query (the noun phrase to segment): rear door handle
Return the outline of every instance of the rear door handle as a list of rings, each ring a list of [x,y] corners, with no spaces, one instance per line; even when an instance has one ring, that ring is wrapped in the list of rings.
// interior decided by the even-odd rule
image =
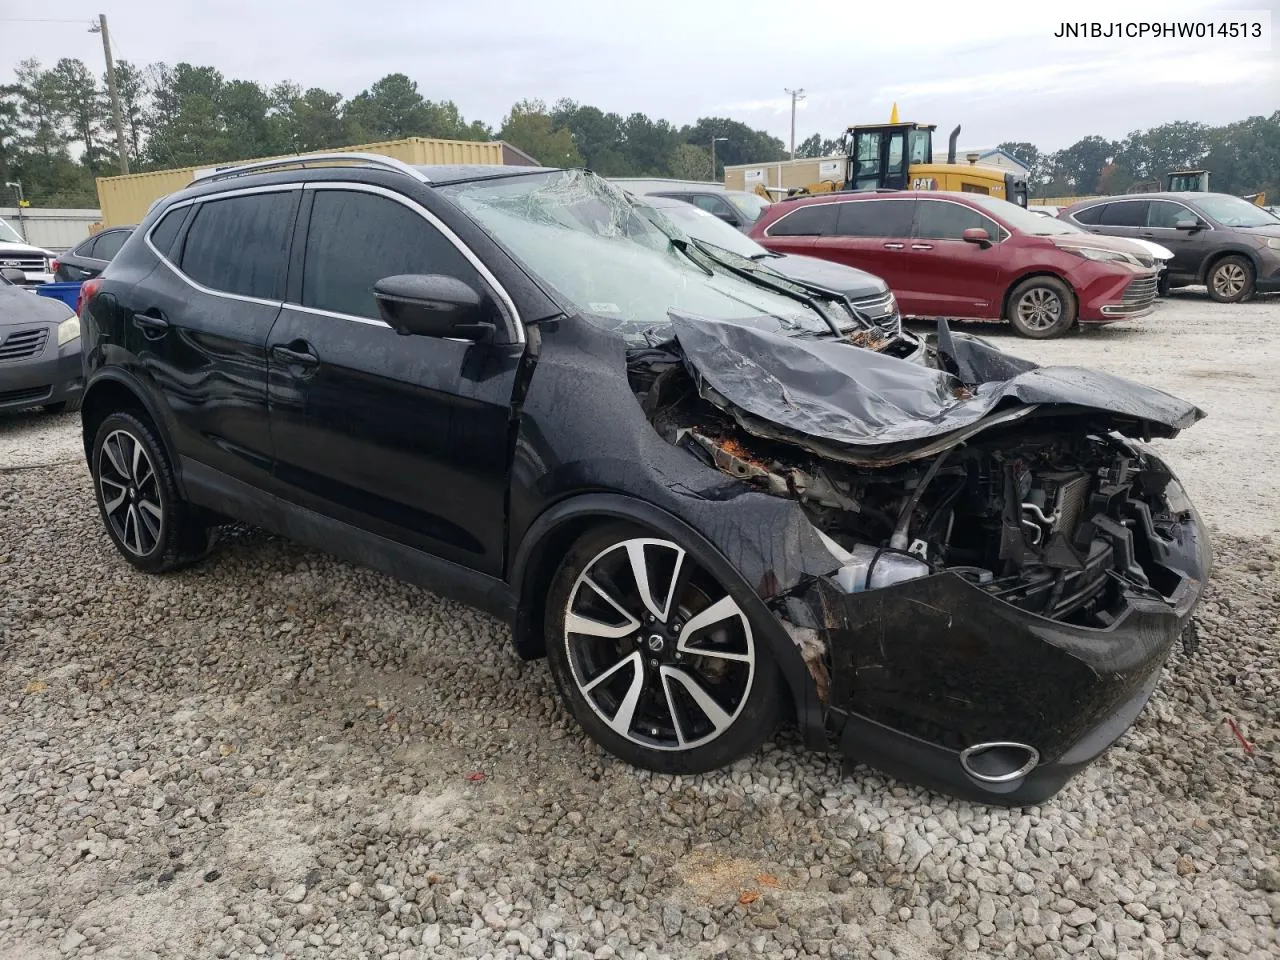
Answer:
[[[911,249],[916,250],[929,250],[933,249],[933,245],[929,244],[912,244]]]
[[[1147,231],[1143,232],[1140,232],[1139,236],[1143,238],[1150,238],[1154,236],[1153,232]]]
[[[896,250],[900,250],[905,248],[905,244],[901,243],[891,243],[887,242],[883,244],[883,249]]]
[[[271,354],[275,359],[284,364],[309,368],[317,366],[320,362],[318,357],[306,341],[296,340],[286,345],[276,345],[271,348]]]
[[[163,335],[169,328],[169,324],[163,313],[155,308],[151,308],[143,313],[138,313],[133,316],[133,324],[146,334],[153,336]]]

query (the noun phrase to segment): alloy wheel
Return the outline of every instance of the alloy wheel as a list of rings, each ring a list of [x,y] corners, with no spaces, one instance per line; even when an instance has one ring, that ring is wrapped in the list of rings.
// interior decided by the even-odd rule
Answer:
[[[1062,300],[1053,290],[1043,287],[1036,287],[1029,290],[1019,299],[1016,309],[1019,320],[1026,329],[1041,331],[1051,329],[1059,322],[1062,312]]]
[[[141,442],[126,430],[116,430],[107,436],[99,452],[97,475],[104,513],[118,541],[130,552],[139,557],[145,557],[152,553],[160,542],[164,526],[164,502],[155,468]]]
[[[750,622],[735,600],[677,544],[663,539],[633,538],[615,544],[595,555],[575,581],[566,606],[564,643],[574,683],[593,711],[617,734],[647,749],[680,751],[705,745],[730,729],[747,701],[755,677],[756,655]]]
[[[1215,291],[1224,298],[1229,299],[1239,296],[1246,284],[1247,278],[1244,268],[1235,263],[1225,263],[1217,268],[1214,273],[1213,280]]]

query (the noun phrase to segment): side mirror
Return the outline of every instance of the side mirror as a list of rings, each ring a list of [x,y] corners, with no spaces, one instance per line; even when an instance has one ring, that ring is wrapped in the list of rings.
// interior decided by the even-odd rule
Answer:
[[[1175,229],[1182,231],[1194,232],[1202,229],[1203,224],[1197,220],[1187,219],[1182,219],[1175,222]]]
[[[988,231],[984,228],[974,227],[972,228],[967,228],[963,230],[962,237],[965,242],[974,243],[984,248],[991,245],[991,240]]]
[[[374,286],[374,294],[381,317],[399,334],[483,341],[492,335],[496,325],[488,319],[488,312],[481,294],[467,284],[455,278],[441,275],[396,275],[379,280]]]
[[[0,275],[7,281],[16,285],[25,285],[26,279],[24,272],[16,268],[7,267],[0,270]]]

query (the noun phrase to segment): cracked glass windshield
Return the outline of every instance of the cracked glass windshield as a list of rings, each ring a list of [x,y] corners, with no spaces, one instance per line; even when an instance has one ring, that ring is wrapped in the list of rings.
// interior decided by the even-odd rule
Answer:
[[[798,302],[733,276],[694,248],[687,237],[671,221],[661,220],[662,228],[650,217],[641,215],[620,190],[588,172],[559,170],[447,185],[439,187],[565,301],[597,325],[618,333],[633,345],[653,344],[671,336],[670,312],[757,324],[787,332],[825,335],[829,329],[817,313]]]

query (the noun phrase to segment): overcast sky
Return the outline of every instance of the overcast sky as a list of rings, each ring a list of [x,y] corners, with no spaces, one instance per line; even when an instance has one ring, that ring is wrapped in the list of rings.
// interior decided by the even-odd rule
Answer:
[[[403,72],[418,82],[424,97],[455,100],[465,117],[498,125],[513,100],[536,96],[550,102],[565,96],[623,114],[637,111],[681,125],[706,115],[728,115],[789,140],[789,101],[782,88],[802,87],[808,94],[797,113],[797,142],[813,132],[834,136],[850,123],[885,120],[895,100],[902,118],[938,124],[942,140],[955,124],[963,124],[961,147],[1021,139],[1054,150],[1092,133],[1116,139],[1135,129],[1181,119],[1217,124],[1280,110],[1280,49],[1272,40],[1271,21],[1280,26],[1280,0],[1201,3],[1073,0],[1069,5],[1003,2],[915,3],[823,2],[647,0],[643,3],[487,0],[447,3],[427,0],[208,0],[64,0],[52,5],[5,3],[0,3],[0,79],[9,80],[16,61],[33,56],[50,65],[61,56],[78,57],[101,70],[101,41],[74,23],[8,21],[9,16],[76,18],[106,13],[116,56],[141,64],[157,60],[215,65],[228,78],[252,79],[266,85],[285,79],[354,95],[387,72]],[[1231,7],[1265,18],[1265,41],[1138,39],[1089,42],[1054,38],[1063,15],[1074,21],[1230,19]]]

